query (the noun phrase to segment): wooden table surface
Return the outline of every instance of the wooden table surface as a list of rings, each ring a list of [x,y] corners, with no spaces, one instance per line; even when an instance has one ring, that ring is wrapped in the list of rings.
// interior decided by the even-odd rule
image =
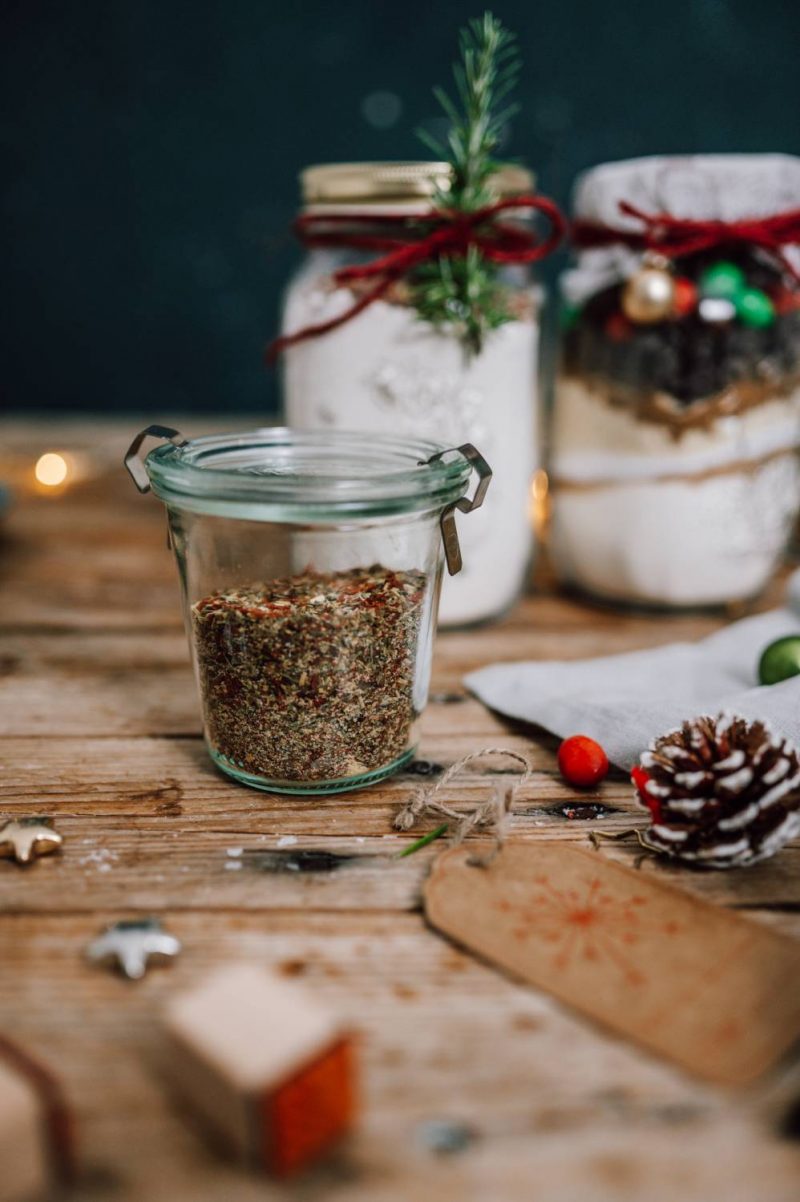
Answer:
[[[281,798],[248,790],[219,775],[206,756],[160,504],[137,494],[119,466],[131,426],[6,422],[0,428],[0,474],[17,482],[18,504],[0,527],[0,742],[2,815],[50,814],[65,837],[64,852],[25,869],[0,861],[0,1029],[20,1039],[57,1070],[76,1109],[83,1175],[71,1198],[115,1202],[247,1202],[251,1199],[460,1202],[719,1202],[796,1202],[800,1194],[800,1142],[781,1133],[787,1109],[800,1095],[796,1060],[757,1087],[736,1094],[708,1087],[582,1020],[542,994],[514,983],[432,933],[420,913],[419,890],[437,846],[400,861],[390,858],[406,841],[392,830],[393,815],[420,778],[405,774],[367,791],[324,799]],[[355,1135],[329,1163],[287,1187],[252,1179],[217,1159],[175,1109],[160,1078],[157,1012],[172,991],[198,980],[212,965],[243,959],[272,966],[353,1015],[363,1036],[363,1117]],[[483,745],[500,744],[526,753],[537,773],[519,800],[514,839],[587,841],[587,829],[622,830],[635,811],[627,781],[618,773],[587,799],[606,807],[594,821],[571,816],[576,795],[559,781],[551,736],[500,721],[462,691],[465,671],[489,662],[530,658],[580,658],[702,636],[720,623],[710,616],[670,618],[615,614],[551,595],[537,595],[493,627],[440,635],[420,756],[443,765]],[[729,873],[687,874],[650,859],[641,868],[800,936],[800,846],[761,866]],[[84,961],[84,947],[106,922],[135,914],[158,914],[185,945],[180,960],[134,984]],[[42,450],[90,447],[89,476],[53,496],[31,489],[31,465]],[[462,1152],[435,1153],[428,1139],[433,1119],[465,1124],[472,1137]],[[291,857],[299,848],[329,851],[328,867],[311,873],[292,870]],[[474,800],[492,781],[490,770],[460,782],[452,797]],[[631,860],[633,851],[614,845],[600,853]]]

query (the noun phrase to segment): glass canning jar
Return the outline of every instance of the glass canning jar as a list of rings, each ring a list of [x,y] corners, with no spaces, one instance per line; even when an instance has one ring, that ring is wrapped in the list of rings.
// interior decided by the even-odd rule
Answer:
[[[365,786],[390,774],[414,755],[419,719],[426,704],[444,549],[451,572],[461,566],[454,512],[480,506],[492,472],[472,446],[449,450],[428,442],[327,431],[323,434],[275,429],[186,440],[171,428],[152,426],[135,438],[125,463],[141,492],[151,490],[166,504],[170,542],[179,568],[186,625],[200,694],[207,746],[216,765],[240,782],[266,790],[290,793],[327,793]],[[473,468],[479,479],[472,498],[465,497]],[[167,440],[143,455],[148,436]]]
[[[510,265],[498,271],[498,289],[513,317],[489,332],[479,353],[468,354],[456,326],[440,327],[421,317],[411,302],[411,292],[403,279],[346,324],[286,349],[282,356],[285,423],[294,428],[355,430],[425,438],[448,446],[469,441],[481,447],[496,472],[491,496],[464,534],[465,571],[443,584],[440,623],[445,626],[468,625],[499,616],[515,602],[527,580],[532,559],[531,482],[540,460],[537,370],[541,293],[528,266]],[[328,164],[311,167],[302,172],[303,215],[352,219],[352,225],[338,224],[335,235],[343,243],[370,220],[392,215],[411,219],[429,212],[435,191],[447,179],[448,165],[434,162]],[[356,285],[336,284],[335,271],[374,260],[374,252],[344,245],[310,248],[286,292],[282,329],[285,334],[338,317],[360,294]],[[533,190],[534,175],[519,166],[501,167],[489,183],[497,200],[508,200]]]
[[[714,155],[646,159],[604,164],[586,173],[576,184],[573,236],[584,239],[575,263],[562,279],[566,318],[550,445],[553,516],[550,547],[561,580],[604,600],[677,608],[728,604],[754,598],[767,583],[784,554],[800,504],[800,294],[791,266],[800,267],[795,214],[800,196],[800,159],[779,155]]]

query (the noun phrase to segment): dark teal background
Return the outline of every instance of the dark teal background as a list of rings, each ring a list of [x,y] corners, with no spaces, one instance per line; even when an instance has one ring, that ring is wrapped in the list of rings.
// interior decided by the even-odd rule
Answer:
[[[59,3],[7,2],[1,19],[3,296],[2,401],[5,408],[169,414],[182,410],[268,410],[276,405],[277,381],[262,365],[261,348],[276,324],[280,292],[298,255],[286,231],[296,203],[296,175],[307,162],[420,156],[413,128],[437,117],[430,86],[447,81],[458,27],[479,6],[425,2],[210,0],[63,0]],[[800,28],[798,0],[678,0],[662,7],[638,0],[528,2],[494,4],[494,10],[518,32],[525,60],[520,113],[510,130],[507,151],[537,168],[542,190],[565,202],[574,173],[599,160],[655,152],[800,150]],[[390,91],[402,101],[401,118],[389,128],[376,129],[361,111],[364,98],[377,91]]]

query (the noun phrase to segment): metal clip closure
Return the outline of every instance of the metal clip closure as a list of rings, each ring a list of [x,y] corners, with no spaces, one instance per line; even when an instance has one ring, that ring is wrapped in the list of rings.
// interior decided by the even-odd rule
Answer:
[[[464,496],[447,506],[441,514],[440,523],[448,572],[451,576],[458,573],[463,565],[455,516],[455,511],[459,510],[464,513],[469,513],[482,505],[493,474],[489,464],[472,444],[464,444],[460,446],[436,453],[424,463],[429,464],[455,450],[471,463],[478,476],[478,482],[471,498]]]
[[[179,431],[172,428],[153,424],[138,433],[130,445],[124,457],[124,464],[139,491],[144,494],[150,492],[150,484],[144,461],[146,457],[141,452],[142,445],[148,437],[154,438],[171,442],[174,446],[179,447],[186,445],[188,441]]]

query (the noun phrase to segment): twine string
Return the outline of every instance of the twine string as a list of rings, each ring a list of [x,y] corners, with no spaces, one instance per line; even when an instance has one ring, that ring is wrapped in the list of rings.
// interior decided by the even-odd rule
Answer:
[[[494,837],[494,846],[488,857],[472,857],[471,863],[486,865],[496,856],[504,843],[514,802],[521,788],[531,780],[532,772],[527,759],[519,753],[500,747],[488,747],[471,753],[455,761],[435,783],[421,785],[395,817],[394,825],[397,830],[405,832],[412,830],[421,819],[431,816],[448,819],[451,824],[449,839],[451,846],[459,845],[471,832],[482,830],[491,832]],[[501,756],[513,761],[519,766],[519,772],[513,783],[492,781],[492,797],[474,804],[470,809],[456,809],[440,798],[441,794],[455,777],[475,761],[491,756]]]

